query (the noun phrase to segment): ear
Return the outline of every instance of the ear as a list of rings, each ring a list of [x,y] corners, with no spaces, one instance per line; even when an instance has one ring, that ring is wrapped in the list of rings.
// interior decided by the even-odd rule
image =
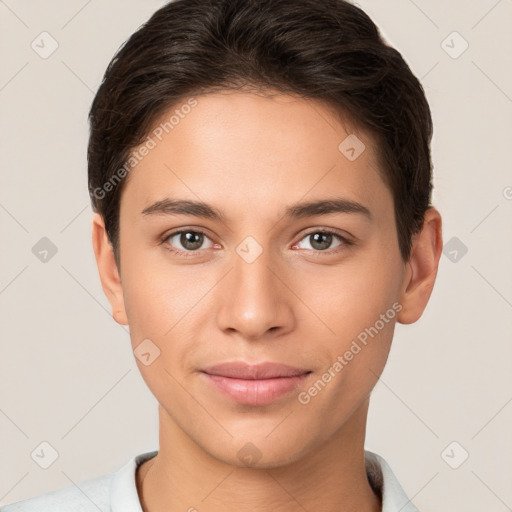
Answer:
[[[413,238],[413,243],[410,258],[408,262],[401,294],[400,302],[402,309],[397,316],[397,322],[404,324],[415,323],[421,316],[427,304],[434,286],[437,274],[439,262],[442,250],[442,221],[439,213],[435,208],[431,207],[425,212],[423,227]]]
[[[114,320],[119,324],[128,325],[120,276],[114,255],[113,249],[105,229],[103,217],[97,213],[94,212],[92,228],[92,242],[96,261],[103,290],[112,307],[112,312]]]

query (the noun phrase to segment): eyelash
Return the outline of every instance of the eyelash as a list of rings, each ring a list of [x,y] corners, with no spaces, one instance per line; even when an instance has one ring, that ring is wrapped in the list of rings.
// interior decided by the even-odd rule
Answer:
[[[354,242],[341,235],[337,231],[330,229],[318,229],[307,232],[299,241],[299,242],[306,238],[310,235],[319,233],[332,235],[340,239],[342,243],[333,250],[323,250],[305,249],[309,251],[313,251],[313,255],[315,256],[329,255],[336,254],[346,248],[354,245]],[[178,234],[190,232],[203,235],[208,238],[207,233],[199,229],[181,229],[164,235],[161,239],[161,244],[164,244],[165,248],[176,255],[186,257],[193,257],[202,250],[189,251],[185,251],[173,248],[170,245],[166,243],[168,239]]]

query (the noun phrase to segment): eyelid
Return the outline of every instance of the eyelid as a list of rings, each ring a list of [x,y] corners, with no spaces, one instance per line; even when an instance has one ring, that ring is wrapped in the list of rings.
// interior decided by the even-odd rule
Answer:
[[[301,241],[305,237],[311,234],[316,233],[327,233],[332,234],[338,236],[343,239],[346,239],[347,241],[351,241],[351,235],[335,228],[327,227],[318,227],[312,228],[307,230],[302,236]]]

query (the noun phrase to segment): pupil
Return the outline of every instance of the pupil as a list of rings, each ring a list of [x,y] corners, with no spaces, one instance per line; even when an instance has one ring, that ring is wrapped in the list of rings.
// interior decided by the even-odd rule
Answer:
[[[312,235],[313,237],[313,242],[311,245],[316,249],[326,249],[330,246],[332,239],[332,235],[328,233],[316,233]]]
[[[180,239],[180,243],[187,249],[192,250],[200,248],[202,244],[202,234],[193,232],[186,232],[181,235]]]

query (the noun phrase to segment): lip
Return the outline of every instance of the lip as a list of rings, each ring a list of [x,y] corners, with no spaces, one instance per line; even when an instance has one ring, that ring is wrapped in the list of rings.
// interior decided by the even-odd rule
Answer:
[[[214,388],[230,398],[237,403],[249,405],[266,405],[289,393],[303,382],[312,371],[305,369],[297,368],[277,363],[266,362],[257,364],[250,364],[243,362],[228,362],[212,366],[202,371],[208,381]]]

